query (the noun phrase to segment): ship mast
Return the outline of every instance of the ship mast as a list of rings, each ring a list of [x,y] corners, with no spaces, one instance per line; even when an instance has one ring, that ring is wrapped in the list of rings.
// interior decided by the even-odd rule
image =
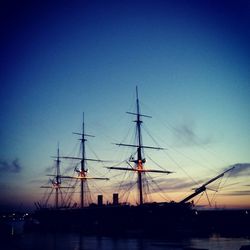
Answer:
[[[86,134],[85,131],[84,118],[84,114],[83,112],[82,132],[83,133],[79,133],[73,132],[73,134],[80,135],[81,137],[80,142],[81,140],[81,157],[61,157],[59,158],[70,159],[80,160],[81,164],[81,165],[80,169],[75,169],[75,170],[78,174],[78,176],[77,177],[71,176],[61,176],[61,178],[67,178],[76,179],[80,179],[80,207],[82,208],[86,206],[85,200],[86,200],[85,194],[87,190],[86,189],[88,188],[87,184],[87,180],[91,179],[100,180],[109,180],[108,178],[94,177],[89,177],[87,176],[88,170],[86,167],[87,163],[87,161],[104,162],[100,160],[86,158],[85,146],[85,142],[87,141],[86,137],[95,137],[92,135]]]
[[[41,188],[51,188],[51,191],[48,196],[46,200],[45,204],[46,206],[48,202],[54,190],[55,190],[55,207],[57,210],[60,206],[59,205],[59,196],[61,196],[61,207],[63,202],[63,201],[61,189],[65,188],[66,189],[72,188],[74,187],[66,186],[61,186],[61,179],[62,177],[60,173],[60,157],[59,148],[59,144],[58,142],[57,152],[57,156],[52,158],[56,158],[55,162],[56,162],[55,170],[55,174],[51,175],[53,174],[46,175],[48,176],[55,177],[49,181],[53,184],[50,186],[41,186]]]
[[[57,209],[58,207],[58,194],[59,190],[58,189],[60,188],[57,188],[61,185],[60,170],[60,166],[59,151],[59,143],[58,145],[57,152],[56,167],[56,177],[55,175],[56,182],[55,184],[57,185],[55,199],[55,203]]]
[[[137,112],[136,116],[137,118],[135,122],[136,122],[136,127],[138,135],[138,141],[137,158],[137,162],[136,162],[138,170],[143,170],[143,166],[142,149],[142,143],[141,126],[142,122],[140,118],[141,114],[140,115],[140,110],[138,94],[138,89],[136,86],[136,102]],[[138,171],[138,181],[139,197],[139,204],[142,205],[143,203],[143,197],[142,176],[142,172],[140,171]],[[145,163],[145,160],[144,161]]]
[[[82,152],[81,167],[80,174],[81,177],[85,177],[86,175],[86,171],[87,173],[85,166],[86,161],[85,158],[85,140],[86,142],[85,136],[86,136],[84,132],[84,112],[83,114],[83,119],[82,128],[82,132],[81,136],[82,136],[81,140]],[[84,206],[84,188],[85,180],[87,180],[83,178],[79,179],[81,180],[81,198],[80,196],[81,204],[81,208],[85,207]],[[89,134],[88,136],[90,136]]]
[[[144,202],[143,195],[143,182],[142,178],[143,176],[146,172],[163,173],[169,174],[173,172],[169,171],[159,170],[152,170],[144,169],[144,164],[146,160],[143,156],[142,148],[143,149],[144,148],[162,150],[163,148],[158,147],[144,146],[142,142],[142,139],[141,126],[143,122],[141,119],[141,117],[153,118],[151,116],[145,115],[140,113],[140,106],[138,94],[138,88],[136,85],[136,113],[128,112],[126,113],[137,116],[135,121],[136,125],[136,130],[137,140],[135,145],[131,144],[124,144],[120,143],[115,145],[121,146],[136,147],[137,149],[137,159],[130,160],[130,161],[135,163],[135,167],[133,168],[119,167],[108,167],[109,169],[122,170],[133,171],[137,172],[138,180],[139,205],[140,204],[141,206]]]

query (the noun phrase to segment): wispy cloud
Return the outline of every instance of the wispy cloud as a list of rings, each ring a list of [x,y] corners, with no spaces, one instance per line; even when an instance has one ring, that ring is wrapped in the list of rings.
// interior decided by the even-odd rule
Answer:
[[[165,191],[170,190],[174,191],[179,190],[184,190],[189,189],[194,186],[194,183],[189,180],[184,178],[180,179],[176,178],[173,178],[168,180],[164,179],[160,179],[157,183],[160,188]]]
[[[178,125],[180,126],[175,127],[175,131],[178,138],[179,139],[181,138],[182,143],[183,143],[186,145],[197,145],[195,144],[201,145],[205,145],[211,143],[212,139],[208,137],[202,138],[200,137],[195,129],[195,127],[193,124],[189,123],[190,124],[187,123],[183,124]]]
[[[148,179],[149,189],[149,193],[163,192],[166,191],[178,191],[190,189],[194,186],[194,183],[188,180],[183,178],[183,179],[174,178],[166,180],[167,179],[160,178],[162,179],[153,180],[155,179]],[[129,190],[137,187],[136,184],[136,180],[133,181],[125,182],[122,184],[117,184],[116,183],[115,188],[119,188],[122,190]]]
[[[250,175],[250,163],[239,163],[235,164],[228,167],[234,167],[235,168],[231,171],[230,176],[231,177],[245,176]],[[229,168],[227,167],[226,169],[225,167],[225,170]]]
[[[39,184],[44,183],[44,179],[33,179],[28,182],[30,184],[34,184],[41,185]]]
[[[223,195],[236,196],[250,196],[250,190],[239,190],[241,191],[237,191],[229,192]]]
[[[51,172],[54,172],[55,168],[54,166],[50,166],[46,168],[45,168],[44,172],[47,174],[51,174]]]
[[[5,173],[9,172],[10,173],[19,173],[22,169],[21,165],[20,164],[18,159],[17,158],[15,159],[11,162],[3,161],[5,160],[0,160],[0,172],[2,173],[6,172]]]

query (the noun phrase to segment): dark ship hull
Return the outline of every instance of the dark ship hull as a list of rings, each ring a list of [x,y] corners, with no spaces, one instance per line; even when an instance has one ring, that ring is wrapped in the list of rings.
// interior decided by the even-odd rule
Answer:
[[[170,203],[153,203],[136,206],[124,205],[105,205],[101,206],[95,205],[91,205],[88,207],[76,209],[41,209],[37,211],[34,216],[40,223],[40,228],[47,230],[74,230],[83,232],[87,234],[116,235],[158,235],[165,235],[186,234],[190,232],[189,225],[191,224],[194,213],[189,204],[183,204],[172,202]]]
[[[250,210],[204,210],[198,211],[192,208],[190,203],[181,204],[172,202],[169,203],[156,203],[144,204],[139,206],[119,205],[102,205],[104,206],[93,205],[80,209],[40,209],[35,212],[34,218],[38,220],[40,230],[65,231],[78,231],[87,234],[114,236],[124,237],[128,236],[155,237],[206,237],[214,234],[218,234],[222,236],[250,237]]]

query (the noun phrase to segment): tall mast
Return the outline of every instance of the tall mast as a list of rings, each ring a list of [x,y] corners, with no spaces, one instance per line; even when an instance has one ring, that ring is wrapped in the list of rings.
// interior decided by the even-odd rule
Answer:
[[[139,204],[142,205],[144,201],[143,198],[143,187],[142,174],[147,173],[145,172],[158,173],[164,173],[168,174],[172,173],[171,171],[159,170],[152,170],[144,169],[144,168],[143,164],[147,161],[146,160],[143,156],[142,151],[143,148],[152,149],[156,149],[160,150],[164,148],[157,147],[145,146],[142,143],[142,139],[141,126],[142,122],[141,117],[153,118],[151,116],[145,115],[140,113],[140,107],[138,93],[138,89],[136,85],[136,113],[131,112],[127,112],[128,114],[135,115],[137,120],[133,121],[136,123],[136,131],[137,133],[136,144],[125,144],[121,143],[115,145],[121,146],[136,147],[137,149],[137,159],[130,160],[130,161],[135,163],[135,167],[131,168],[123,167],[107,167],[110,169],[120,170],[131,171],[137,172],[138,178],[138,186],[139,200]]]
[[[50,181],[52,185],[50,186],[41,186],[41,188],[51,188],[51,191],[48,196],[46,200],[45,204],[46,206],[48,202],[54,190],[55,190],[55,208],[57,209],[61,206],[63,206],[63,199],[61,189],[65,188],[67,189],[72,188],[74,187],[68,186],[61,186],[61,178],[64,178],[61,176],[60,169],[60,157],[59,148],[59,144],[58,142],[57,152],[57,156],[56,156],[52,158],[56,158],[55,163],[56,161],[55,170],[55,174],[49,174],[46,176],[50,176],[54,178],[50,180]],[[59,207],[59,204],[59,195],[61,198],[61,203]]]
[[[85,143],[87,141],[86,137],[94,137],[94,136],[86,134],[85,133],[84,116],[84,111],[83,113],[82,129],[82,133],[75,133],[73,134],[81,135],[81,165],[80,172],[78,169],[78,173],[80,178],[80,199],[81,206],[79,207],[83,208],[85,205],[85,195],[84,197],[86,187],[85,183],[87,179],[86,177],[87,173],[86,164],[86,160]]]
[[[86,206],[86,201],[85,203],[86,198],[85,195],[88,187],[87,184],[87,180],[109,180],[108,178],[96,177],[88,177],[87,175],[88,169],[87,171],[86,165],[87,161],[103,162],[100,160],[86,158],[85,146],[85,142],[87,141],[86,137],[95,137],[92,135],[86,134],[85,131],[84,118],[84,114],[83,112],[82,132],[83,133],[79,133],[73,132],[73,134],[80,135],[81,137],[80,142],[81,140],[81,157],[66,157],[64,156],[59,158],[80,160],[80,169],[76,169],[74,170],[78,173],[78,177],[70,176],[61,176],[61,178],[80,179],[80,208],[82,208]]]
[[[81,168],[81,174],[84,178],[86,174],[85,165],[85,144],[86,138],[85,140],[84,125],[84,114],[83,112],[83,116],[82,131],[82,136],[81,141],[82,151]],[[85,207],[84,206],[84,184],[85,180],[83,177],[81,180],[81,198],[80,196],[81,204],[81,208]]]
[[[56,188],[55,203],[57,209],[58,207],[58,197],[59,199],[58,195],[59,189],[58,187],[61,185],[60,170],[60,163],[59,148],[59,142],[58,144],[57,152],[56,167],[56,183],[54,183],[58,186]]]
[[[139,170],[143,170],[142,151],[142,145],[141,126],[142,122],[140,119],[140,110],[138,94],[138,89],[136,85],[136,102],[137,112],[136,117],[137,117],[136,121],[136,125],[138,137],[138,141],[137,158],[137,163],[136,161],[137,169]],[[143,203],[143,196],[142,177],[142,172],[140,171],[138,171],[138,181],[139,199],[139,204],[142,205]]]

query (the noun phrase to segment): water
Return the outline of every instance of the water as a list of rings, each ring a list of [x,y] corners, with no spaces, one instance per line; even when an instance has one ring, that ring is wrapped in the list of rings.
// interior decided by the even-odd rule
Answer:
[[[1,239],[0,246],[0,250],[34,250],[32,249],[41,250],[163,250],[200,249],[211,249],[215,250],[219,249],[232,250],[238,250],[243,245],[250,245],[250,239],[244,238],[223,238],[218,236],[214,236],[209,238],[197,238],[178,240],[149,239],[123,238],[100,237],[94,236],[85,236],[78,233],[49,233],[33,232],[31,233],[25,233],[17,235],[11,235],[7,238]]]

